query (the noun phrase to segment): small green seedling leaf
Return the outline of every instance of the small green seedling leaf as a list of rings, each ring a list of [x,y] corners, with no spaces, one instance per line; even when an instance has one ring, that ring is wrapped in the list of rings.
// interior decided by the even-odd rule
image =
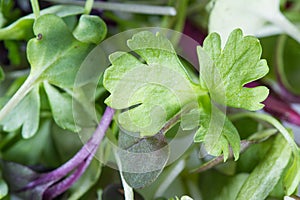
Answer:
[[[255,168],[251,173],[243,185],[237,197],[237,200],[242,200],[247,199],[252,200],[261,199],[265,199],[273,189],[279,180],[291,157],[291,151],[285,139],[281,135],[277,135],[275,140],[271,148],[268,152],[265,157]]]
[[[51,109],[53,116],[54,119],[58,126],[64,129],[66,129],[70,130],[74,132],[78,132],[80,128],[76,126],[74,119],[72,108],[72,97],[69,95],[65,93],[60,93],[57,89],[46,82],[44,82],[44,87],[47,94]]]
[[[77,40],[82,41],[80,42],[99,44],[105,37],[107,32],[106,25],[102,19],[100,17],[96,16],[86,15],[82,15],[80,18],[77,26],[73,32],[73,34]]]
[[[3,127],[3,130],[9,132],[14,131],[21,127],[22,127],[22,136],[25,138],[29,138],[31,137],[37,132],[40,118],[39,119],[40,109],[40,100],[39,91],[38,87],[34,87],[28,95],[20,101],[18,105],[7,115],[6,115],[4,119],[0,121],[0,123]]]
[[[225,162],[229,156],[230,150],[230,146],[236,161],[239,157],[240,147],[240,138],[238,132],[234,126],[231,122],[226,116],[226,115],[210,102],[210,101],[207,95],[206,97],[202,97],[200,101],[202,105],[201,106],[203,109],[201,113],[200,120],[200,127],[196,133],[194,137],[194,142],[204,142],[204,145],[207,152],[212,155],[217,156],[221,155],[223,152]]]
[[[144,136],[150,136],[156,134],[162,128],[165,123],[181,110],[183,106],[190,102],[197,102],[196,93],[196,86],[192,83],[178,57],[169,40],[159,33],[155,35],[150,32],[144,31],[134,35],[132,39],[127,41],[130,49],[138,54],[141,58],[140,60],[131,54],[123,52],[116,52],[109,57],[112,64],[105,72],[103,85],[111,94],[109,98],[104,103],[116,109],[123,109],[132,108],[127,111],[120,114],[119,119],[120,124],[125,129],[132,132],[138,132]],[[141,59],[145,60],[145,65]]]
[[[75,39],[65,23],[60,17],[51,14],[47,14],[39,17],[34,24],[34,32],[37,37],[29,41],[27,47],[27,56],[31,66],[31,72],[29,76],[36,77],[36,79],[41,81],[46,80],[50,83],[63,88],[66,87],[72,87],[74,84],[74,79],[79,68],[84,59],[94,46],[92,45],[80,42]]]
[[[0,30],[0,40],[26,40],[32,38],[34,35],[32,31],[32,27],[34,22],[35,17],[34,14],[30,14],[21,18],[12,24],[8,26],[1,29]],[[61,5],[57,5],[45,9],[40,12],[41,15],[48,14],[52,13],[60,17],[65,17],[80,14],[84,12],[84,8],[80,7],[81,6]]]
[[[268,89],[263,86],[252,88],[245,88],[244,85],[263,77],[268,73],[268,67],[266,61],[262,59],[260,59],[262,51],[259,41],[255,37],[249,36],[243,36],[241,29],[235,29],[230,35],[223,50],[221,48],[221,43],[220,36],[216,33],[212,33],[204,40],[203,48],[199,46],[197,50],[200,64],[200,78],[204,87],[207,87],[212,99],[219,103],[233,107],[242,108],[253,111],[263,108],[263,104],[260,103],[268,97]]]

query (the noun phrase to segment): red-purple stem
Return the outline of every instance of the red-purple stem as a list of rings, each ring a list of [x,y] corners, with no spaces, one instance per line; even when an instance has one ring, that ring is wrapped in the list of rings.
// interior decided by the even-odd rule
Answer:
[[[29,183],[23,190],[31,189],[38,186],[42,184],[49,184],[49,182],[55,182],[60,180],[63,178],[73,170],[77,168],[70,176],[66,178],[62,181],[55,184],[46,190],[44,197],[47,199],[51,199],[59,195],[68,189],[84,172],[89,165],[103,138],[112,120],[115,111],[111,108],[107,107],[98,126],[93,135],[85,145],[77,152],[75,156],[71,158],[68,162],[64,164],[60,167],[52,171],[39,176],[39,178]]]

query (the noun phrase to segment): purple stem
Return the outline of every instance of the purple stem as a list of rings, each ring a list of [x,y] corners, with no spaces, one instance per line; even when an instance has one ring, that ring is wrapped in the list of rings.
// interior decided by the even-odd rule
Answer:
[[[77,167],[87,163],[89,164],[88,160],[91,160],[105,134],[105,133],[109,126],[110,122],[111,122],[115,111],[111,108],[107,107],[97,128],[93,135],[85,145],[79,150],[75,156],[71,158],[68,162],[64,164],[60,167],[50,172],[46,173],[42,175],[37,179],[29,183],[24,189],[25,190],[30,189],[39,185],[51,182],[55,182],[61,179]],[[83,173],[86,167],[85,166],[82,173]],[[87,160],[84,162],[82,161]]]
[[[92,160],[94,155],[95,154],[97,149],[95,149],[87,158],[87,159],[80,164],[74,173],[69,176],[62,181],[61,181],[57,184],[47,189],[43,195],[43,199],[48,200],[49,200],[53,199],[61,194],[70,188],[71,184],[72,185],[78,180],[88,167]]]

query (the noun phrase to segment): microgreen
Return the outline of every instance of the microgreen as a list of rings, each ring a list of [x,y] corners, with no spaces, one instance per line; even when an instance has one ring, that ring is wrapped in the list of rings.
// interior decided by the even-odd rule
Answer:
[[[299,45],[300,3],[296,0],[209,0],[197,1],[182,0],[141,2],[100,2],[92,0],[78,1],[48,0],[42,3],[37,0],[24,1],[0,0],[0,195],[0,199],[35,199],[39,200],[80,199],[172,199],[181,200],[204,199],[296,199],[300,181],[299,127],[300,123],[299,102]]]

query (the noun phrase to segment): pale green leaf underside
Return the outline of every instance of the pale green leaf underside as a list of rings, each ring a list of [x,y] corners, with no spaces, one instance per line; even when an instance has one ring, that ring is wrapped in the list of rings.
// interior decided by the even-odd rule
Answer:
[[[11,132],[16,130],[22,127],[22,136],[25,138],[29,138],[31,137],[37,132],[39,124],[40,102],[40,98],[39,94],[38,85],[31,90],[31,91],[10,113],[6,116],[5,117],[0,123],[3,127],[3,131]]]
[[[290,148],[285,140],[281,135],[277,135],[273,145],[266,155],[265,159],[260,162],[251,173],[248,178],[243,185],[237,197],[237,200],[242,200],[247,199],[251,200],[264,199],[268,196],[279,180],[281,176],[291,157],[291,152]]]
[[[134,35],[132,39],[128,41],[128,46],[145,60],[145,64],[131,54],[123,52],[116,52],[109,57],[112,64],[105,72],[104,77],[104,87],[112,94],[105,102],[110,106],[116,109],[123,109],[138,105],[138,106],[120,114],[119,119],[120,125],[127,130],[134,132],[140,132],[141,135],[153,135],[157,133],[167,121],[179,111],[187,102],[196,100],[195,90],[176,54],[170,42],[164,37],[159,34],[155,35],[150,32],[145,31]]]
[[[221,48],[220,36],[216,33],[211,34],[205,39],[202,50],[201,46],[197,48],[200,65],[200,77],[208,89],[211,96],[215,101],[232,107],[243,108],[252,111],[261,109],[264,105],[260,103],[265,100],[268,95],[268,89],[263,86],[252,88],[245,88],[244,85],[253,81],[260,79],[268,73],[268,67],[265,60],[260,59],[262,51],[259,41],[255,37],[249,36],[244,37],[241,30],[235,29],[230,35],[223,50]]]

